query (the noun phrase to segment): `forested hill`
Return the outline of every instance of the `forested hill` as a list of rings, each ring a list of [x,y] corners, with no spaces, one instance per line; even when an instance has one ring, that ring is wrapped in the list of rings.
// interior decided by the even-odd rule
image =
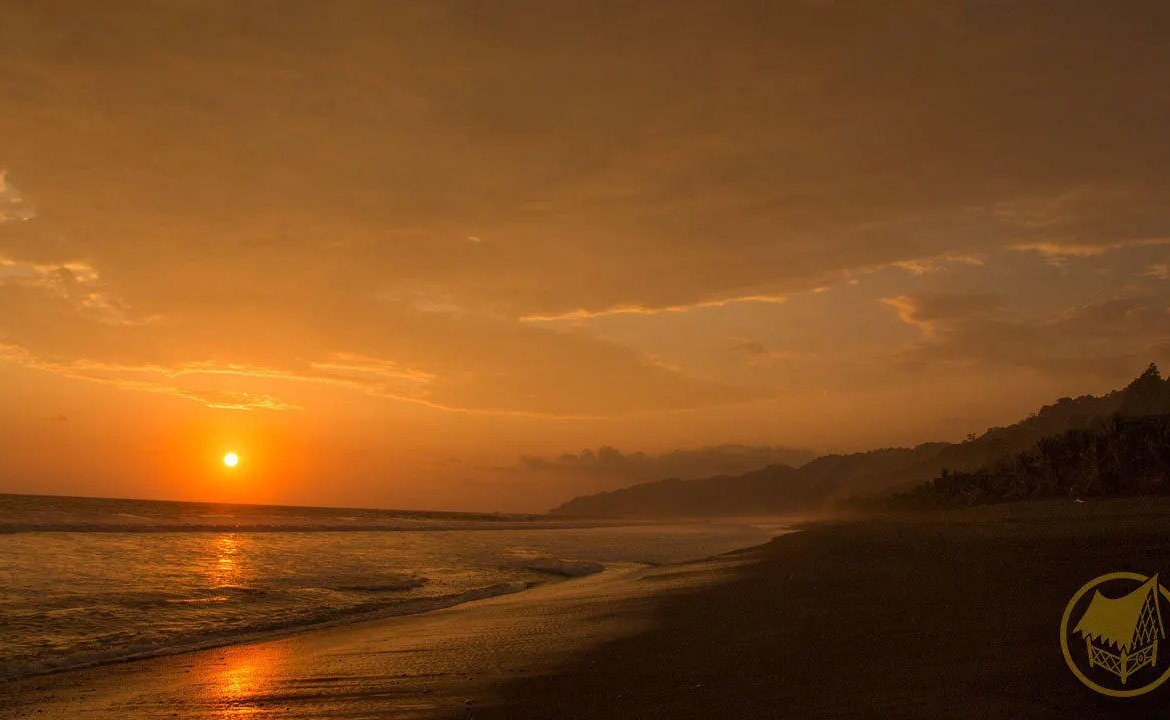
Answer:
[[[975,470],[945,470],[936,477],[894,497],[888,504],[895,506],[963,506],[1020,500],[1065,497],[1078,498],[1170,494],[1170,381],[1163,380],[1155,366],[1151,367],[1123,391],[1119,408],[1113,413],[1047,436],[1022,451],[1001,457]]]
[[[912,448],[888,448],[859,453],[822,456],[801,467],[771,466],[740,475],[718,476],[693,480],[668,479],[640,484],[618,490],[575,498],[552,510],[554,514],[607,517],[698,517],[777,514],[826,510],[845,499],[876,498],[922,485],[943,475],[975,472],[1034,449],[1039,440],[1097,426],[1123,410],[1130,417],[1158,412],[1164,403],[1170,413],[1170,388],[1153,365],[1125,388],[1100,396],[1066,397],[1009,427],[998,427],[959,443],[928,443]]]

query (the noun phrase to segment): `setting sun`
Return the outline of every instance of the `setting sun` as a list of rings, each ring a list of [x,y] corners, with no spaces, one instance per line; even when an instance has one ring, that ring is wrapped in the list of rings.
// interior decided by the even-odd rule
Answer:
[[[238,464],[239,460],[238,456],[234,453],[227,453],[223,458],[223,462],[225,466],[230,467],[234,467]]]

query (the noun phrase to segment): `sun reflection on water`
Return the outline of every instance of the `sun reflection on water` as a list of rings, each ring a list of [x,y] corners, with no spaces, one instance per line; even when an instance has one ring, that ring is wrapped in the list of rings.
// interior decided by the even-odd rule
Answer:
[[[211,711],[206,717],[223,718],[243,718],[269,714],[264,705],[273,685],[273,670],[286,652],[281,643],[268,643],[224,649],[222,656],[205,666],[202,686],[204,691],[201,706]],[[246,588],[255,583],[255,570],[249,560],[249,537],[232,533],[209,536],[198,571],[212,591],[230,588]],[[240,599],[230,592],[216,592],[207,600],[213,602]]]
[[[225,534],[214,537],[213,557],[204,571],[211,587],[226,587],[243,585],[242,551],[239,540],[232,534]]]
[[[215,718],[236,718],[249,717],[268,712],[264,706],[270,699],[278,666],[288,652],[283,643],[265,643],[229,649],[224,656],[208,667],[204,683],[204,707],[213,708]]]

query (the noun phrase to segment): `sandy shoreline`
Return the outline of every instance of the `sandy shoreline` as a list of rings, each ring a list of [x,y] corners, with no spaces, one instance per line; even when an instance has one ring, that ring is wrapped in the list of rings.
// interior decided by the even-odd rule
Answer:
[[[946,513],[815,524],[761,546],[703,561],[656,568],[620,566],[595,575],[421,615],[387,619],[250,644],[16,681],[0,689],[0,718],[87,718],[539,718],[1082,718],[1165,717],[1166,693],[1124,703],[1102,699],[1079,684],[1065,668],[1058,645],[1058,624],[1067,599],[1088,579],[1111,571],[1170,572],[1170,501],[1020,504]]]

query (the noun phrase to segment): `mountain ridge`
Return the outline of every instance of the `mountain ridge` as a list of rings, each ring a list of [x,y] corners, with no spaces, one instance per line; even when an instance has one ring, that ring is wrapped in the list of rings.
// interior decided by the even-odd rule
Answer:
[[[1011,425],[993,428],[959,443],[929,442],[910,447],[890,447],[854,453],[822,455],[800,466],[772,465],[738,475],[721,475],[689,480],[673,478],[640,483],[616,490],[578,496],[550,510],[550,514],[568,516],[651,518],[658,517],[719,517],[827,511],[844,502],[872,499],[913,488],[946,472],[971,472],[990,465],[1001,459],[1028,450],[1045,437],[1087,427],[1095,420],[1120,411],[1129,391],[1151,371],[1147,372],[1124,388],[1098,396],[1064,397]]]

